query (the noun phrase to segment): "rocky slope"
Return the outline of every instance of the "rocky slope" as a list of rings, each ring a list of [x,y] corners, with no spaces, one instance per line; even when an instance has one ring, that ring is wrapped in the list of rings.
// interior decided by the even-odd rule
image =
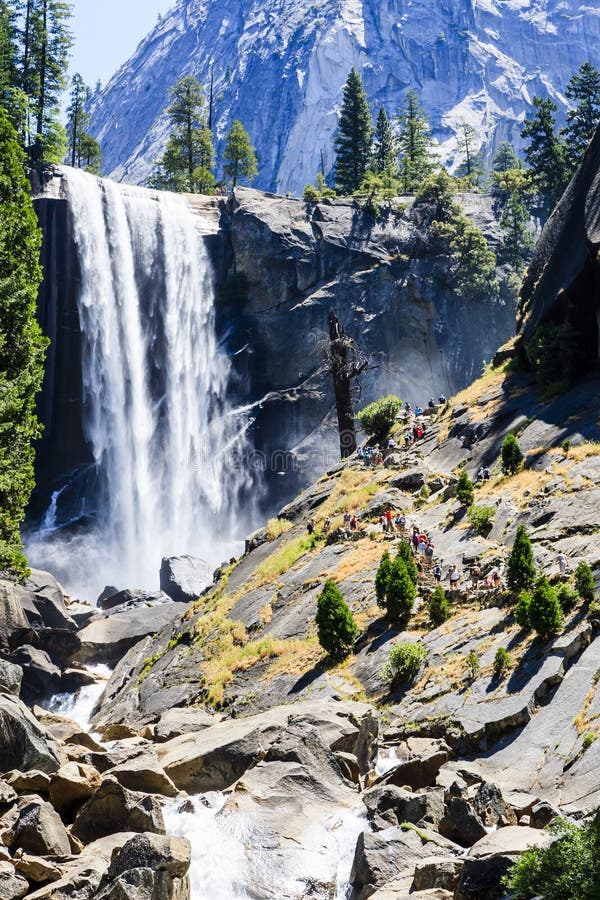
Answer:
[[[178,0],[94,102],[93,131],[102,144],[106,172],[117,180],[143,183],[163,149],[168,131],[165,112],[169,87],[181,76],[192,71],[207,86],[214,71],[215,127],[219,149],[232,119],[243,120],[258,150],[261,172],[256,186],[269,190],[300,192],[319,170],[322,150],[328,172],[333,166],[333,141],[343,85],[352,66],[361,69],[375,114],[382,103],[394,114],[408,86],[418,88],[445,157],[453,161],[457,156],[456,132],[462,120],[471,123],[482,137],[488,157],[500,139],[519,141],[520,123],[536,94],[549,95],[565,110],[564,88],[573,72],[587,59],[599,66],[600,20],[594,7],[579,0],[468,0],[434,5],[423,0],[366,0],[301,0],[292,6],[275,0]]]

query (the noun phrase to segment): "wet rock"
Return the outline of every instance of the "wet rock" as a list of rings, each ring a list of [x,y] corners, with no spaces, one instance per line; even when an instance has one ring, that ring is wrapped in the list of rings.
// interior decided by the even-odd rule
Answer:
[[[162,560],[160,572],[160,588],[176,603],[194,603],[206,588],[212,584],[212,571],[209,565],[205,560],[188,556],[166,558]]]
[[[93,795],[84,805],[78,813],[72,829],[74,836],[86,843],[118,831],[149,832],[163,834],[165,830],[161,807],[156,797],[132,792],[123,787],[115,778],[107,776]]]
[[[166,593],[161,590],[154,592],[139,590],[124,589],[111,594],[98,602],[98,608],[106,612],[111,611],[115,611],[122,612],[139,606],[160,605],[171,602],[171,598]]]
[[[27,708],[18,698],[7,695],[0,695],[0,772],[16,769],[24,772],[34,767],[50,774],[58,769],[61,763],[59,746],[53,738],[36,720]]]
[[[37,799],[33,799],[21,807],[18,818],[13,828],[9,846],[21,849],[34,855],[47,856],[68,857],[72,851],[67,832],[58,814],[51,804]]]
[[[104,747],[100,744],[89,734],[81,729],[80,725],[72,719],[36,706],[33,709],[33,713],[38,721],[53,737],[67,745],[77,745],[93,751],[104,752]]]

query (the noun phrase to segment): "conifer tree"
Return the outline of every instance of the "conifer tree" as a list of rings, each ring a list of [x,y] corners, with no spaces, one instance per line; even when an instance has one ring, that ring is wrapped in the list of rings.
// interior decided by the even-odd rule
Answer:
[[[8,92],[14,84],[16,72],[16,41],[15,18],[14,8],[6,0],[0,0],[0,101],[5,109],[8,98]]]
[[[450,606],[444,590],[439,583],[435,588],[428,602],[428,610],[430,621],[433,627],[437,627],[444,623],[450,616]]]
[[[357,70],[352,68],[344,88],[338,134],[335,141],[336,156],[335,167],[335,185],[340,194],[347,195],[352,194],[359,189],[365,177],[371,158],[371,148],[373,129],[372,120],[368,102],[362,79]]]
[[[513,475],[517,473],[523,465],[524,457],[519,445],[517,439],[514,435],[509,433],[504,440],[501,449],[501,460],[503,473],[507,475]]]
[[[507,141],[503,141],[498,146],[492,162],[492,171],[500,173],[506,172],[512,169],[518,168],[522,165],[511,143]]]
[[[515,192],[509,198],[500,220],[500,224],[503,234],[503,238],[500,250],[501,261],[508,263],[517,274],[522,274],[530,258],[534,244],[533,236],[529,228],[529,212]]]
[[[534,97],[533,104],[535,111],[531,119],[526,120],[522,129],[522,136],[531,142],[525,151],[526,161],[533,184],[542,196],[547,212],[551,210],[560,198],[568,182],[569,173],[565,148],[556,132],[555,116],[557,107],[552,100]]]
[[[235,119],[227,136],[224,152],[225,163],[223,169],[225,175],[232,179],[234,189],[241,177],[251,182],[258,173],[258,165],[255,150],[251,142],[250,137],[240,121]]]
[[[398,144],[400,159],[400,176],[405,194],[414,193],[433,170],[433,146],[430,136],[430,128],[417,94],[415,90],[410,89],[405,96],[403,109],[399,112],[400,134],[398,140]]]
[[[520,524],[517,529],[515,540],[507,564],[507,584],[514,593],[527,590],[533,583],[536,573],[531,543],[524,525]]]
[[[36,304],[41,275],[39,261],[41,234],[31,200],[29,185],[23,169],[23,154],[17,143],[16,134],[0,107],[0,475],[0,570],[21,576],[28,573],[20,538],[20,527],[34,482],[32,442],[39,437],[40,431],[35,412],[35,397],[41,387],[46,343],[36,319]]]
[[[78,152],[78,165],[83,168],[88,172],[98,175],[101,173],[102,163],[102,151],[99,143],[94,137],[87,133],[83,133],[80,137]]]
[[[456,493],[457,498],[461,505],[468,507],[472,505],[474,500],[474,486],[465,469],[463,469],[460,474],[457,484]]]
[[[564,132],[567,153],[572,171],[578,166],[588,145],[591,140],[600,121],[600,72],[588,61],[583,64],[570,80],[566,90],[566,96],[574,103],[574,107],[567,114],[567,126]]]
[[[374,137],[373,166],[375,172],[380,175],[387,173],[393,177],[396,176],[398,168],[396,146],[395,138],[385,109],[382,105],[379,112],[376,125]]]
[[[402,625],[406,623],[412,612],[416,595],[415,584],[411,578],[404,560],[397,557],[392,563],[387,586],[386,597],[386,604],[387,616],[391,621]]]
[[[69,144],[69,156],[71,167],[80,166],[81,156],[81,142],[88,129],[91,118],[88,109],[91,94],[90,90],[85,84],[81,75],[77,72],[73,77],[71,84],[70,102],[67,112],[67,133]]]
[[[385,609],[386,601],[386,597],[390,574],[392,565],[390,556],[388,551],[385,551],[382,558],[375,577],[375,591],[378,605]]]
[[[336,584],[331,580],[327,580],[317,601],[317,609],[316,620],[319,642],[334,661],[338,662],[343,660],[352,652],[358,632],[357,627],[351,612]]]
[[[477,133],[473,127],[468,123],[462,122],[459,127],[458,142],[463,158],[462,164],[458,168],[456,173],[457,177],[466,177],[476,184],[483,172],[483,164],[481,151],[477,150]]]
[[[410,542],[406,539],[402,539],[398,548],[397,558],[403,560],[407,569],[410,578],[415,586],[418,584],[419,576],[418,569],[414,557]]]
[[[528,616],[529,624],[542,638],[546,639],[556,634],[562,628],[564,617],[558,598],[556,590],[551,586],[546,576],[542,576],[537,582],[532,593],[528,609]]]

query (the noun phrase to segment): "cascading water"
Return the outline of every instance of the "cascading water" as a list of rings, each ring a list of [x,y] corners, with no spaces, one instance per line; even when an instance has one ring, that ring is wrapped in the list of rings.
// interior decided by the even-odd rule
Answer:
[[[94,505],[97,525],[90,531],[66,538],[52,526],[44,528],[27,544],[31,563],[52,569],[72,591],[89,597],[106,585],[155,588],[162,556],[189,554],[217,562],[230,553],[237,496],[247,481],[240,452],[248,422],[233,414],[226,401],[230,365],[215,336],[213,284],[210,263],[199,230],[199,220],[181,197],[118,185],[76,170],[64,169],[81,277],[78,304],[81,329],[85,432],[95,460],[97,495],[92,502],[82,497],[82,509]],[[47,514],[45,525],[54,525],[56,508]]]

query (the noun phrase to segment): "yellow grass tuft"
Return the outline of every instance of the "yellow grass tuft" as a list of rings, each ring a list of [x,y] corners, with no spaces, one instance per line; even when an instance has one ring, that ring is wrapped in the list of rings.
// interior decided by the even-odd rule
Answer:
[[[266,532],[268,540],[272,541],[289,531],[293,527],[293,523],[283,518],[272,518],[267,522]]]

